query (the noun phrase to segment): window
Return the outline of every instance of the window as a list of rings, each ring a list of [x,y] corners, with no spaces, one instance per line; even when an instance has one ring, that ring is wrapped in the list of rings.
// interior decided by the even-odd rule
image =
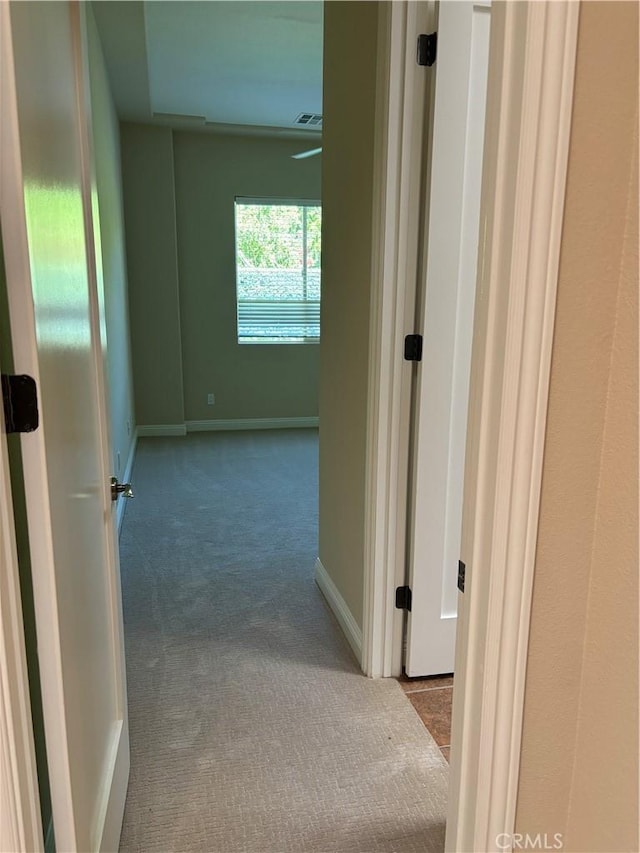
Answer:
[[[320,283],[321,205],[316,201],[237,198],[235,204],[237,308],[237,334],[239,343],[318,343],[320,335]]]

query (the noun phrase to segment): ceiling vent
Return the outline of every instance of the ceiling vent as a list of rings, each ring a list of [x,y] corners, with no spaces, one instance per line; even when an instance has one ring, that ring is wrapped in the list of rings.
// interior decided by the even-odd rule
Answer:
[[[294,120],[294,125],[305,127],[311,129],[322,129],[322,115],[310,113],[302,113]]]

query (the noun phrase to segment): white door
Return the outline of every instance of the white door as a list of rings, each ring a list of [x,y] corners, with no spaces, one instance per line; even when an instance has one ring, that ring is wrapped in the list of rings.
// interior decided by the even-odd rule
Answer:
[[[0,3],[2,108],[0,217],[3,232],[15,371],[32,375],[38,384],[40,428],[21,437],[33,573],[37,634],[56,847],[58,851],[117,850],[129,771],[129,753],[120,587],[116,536],[110,490],[108,419],[105,406],[102,329],[96,283],[90,131],[83,4],[62,2]]]
[[[475,290],[490,21],[490,0],[463,1],[442,0],[439,11],[430,189],[427,201],[428,217],[424,289],[420,327],[424,338],[422,360],[417,369],[413,456],[413,491],[409,581],[413,600],[408,616],[405,670],[410,677],[453,672],[454,664],[457,606],[457,576],[461,529],[463,476]]]

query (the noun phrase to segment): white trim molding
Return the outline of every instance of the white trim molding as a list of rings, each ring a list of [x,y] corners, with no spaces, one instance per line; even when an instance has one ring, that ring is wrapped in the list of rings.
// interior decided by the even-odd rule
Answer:
[[[400,675],[402,664],[403,614],[395,608],[394,588],[404,583],[411,404],[412,365],[402,359],[404,335],[414,332],[417,273],[423,188],[419,177],[423,171],[425,106],[433,78],[428,69],[418,66],[415,60],[416,35],[435,26],[435,1],[415,3],[406,1],[379,5],[377,94],[373,189],[374,207],[372,230],[372,293],[369,358],[365,506],[365,536],[362,668],[369,677]]]
[[[3,417],[0,413],[0,842],[0,850],[23,851],[43,851],[43,837],[25,644],[21,594],[8,454]],[[7,248],[26,244],[23,210],[16,209],[13,201],[16,197],[16,176],[21,174],[19,142],[17,138],[17,102],[14,75],[14,56],[9,2],[0,2],[0,101],[3,111],[3,119],[0,123],[0,209],[7,281],[12,274],[28,282],[28,273],[22,264],[15,263]],[[22,368],[23,362],[17,359],[14,365],[18,373]],[[18,206],[22,203],[22,185],[20,187]]]
[[[180,437],[195,432],[289,429],[314,428],[319,427],[319,419],[316,415],[308,417],[258,418],[223,419],[193,420],[178,424],[164,424],[140,425],[137,430],[137,437]]]
[[[147,437],[174,437],[185,436],[187,432],[186,426],[183,422],[179,424],[164,424],[142,425],[138,426],[137,433],[138,438]]]
[[[362,632],[344,599],[319,558],[317,558],[315,566],[315,580],[333,614],[336,618],[357,659],[358,663],[361,663],[362,653]]]
[[[22,615],[22,605],[14,527],[13,507],[9,474],[9,464],[2,415],[0,441],[0,610],[0,850],[13,851],[41,851],[43,846],[35,753]]]
[[[226,419],[194,420],[186,422],[186,432],[230,431],[243,430],[261,430],[307,428],[317,428],[319,424],[319,417],[261,418]]]
[[[501,834],[510,837],[514,830],[523,717],[524,691],[550,369],[573,94],[579,3],[542,0],[523,3],[497,3],[493,5],[478,272],[463,513],[462,558],[467,567],[466,590],[459,598],[459,618],[453,710],[451,767],[446,851],[497,851]]]

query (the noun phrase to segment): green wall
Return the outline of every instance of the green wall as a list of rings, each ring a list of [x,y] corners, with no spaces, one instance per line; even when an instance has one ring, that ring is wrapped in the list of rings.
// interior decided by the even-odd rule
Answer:
[[[129,291],[130,322],[136,419],[138,424],[184,424],[184,417],[180,315],[179,306],[172,131],[167,128],[125,123],[121,125],[122,170]]]
[[[178,253],[183,352],[185,415],[187,420],[211,419],[301,417],[318,415],[319,345],[238,345],[236,332],[236,302],[234,196],[320,199],[321,157],[297,161],[289,156],[309,146],[304,140],[289,141],[175,132],[174,136]],[[207,406],[207,392],[215,392],[215,406]]]
[[[128,255],[136,412],[138,424],[177,424],[192,420],[309,417],[318,415],[319,346],[315,345],[238,345],[236,335],[234,196],[320,199],[321,157],[296,162],[289,156],[308,146],[307,142],[177,131],[162,127],[123,123],[121,130],[126,230]],[[215,406],[207,405],[207,393],[215,394]]]
[[[367,2],[338,2],[325,4],[324,35],[323,172],[322,187],[323,209],[323,295],[321,313],[323,344],[320,377],[320,432],[319,557],[361,627],[363,602],[366,451],[370,292],[371,288],[373,147],[375,102],[376,50],[378,4]]]
[[[106,358],[113,465],[113,473],[121,478],[128,460],[135,426],[127,290],[127,276],[125,255],[119,132],[119,124],[110,90],[102,48],[91,5],[87,6],[88,41],[94,152],[99,215],[99,226],[103,279],[103,293],[107,346]]]

